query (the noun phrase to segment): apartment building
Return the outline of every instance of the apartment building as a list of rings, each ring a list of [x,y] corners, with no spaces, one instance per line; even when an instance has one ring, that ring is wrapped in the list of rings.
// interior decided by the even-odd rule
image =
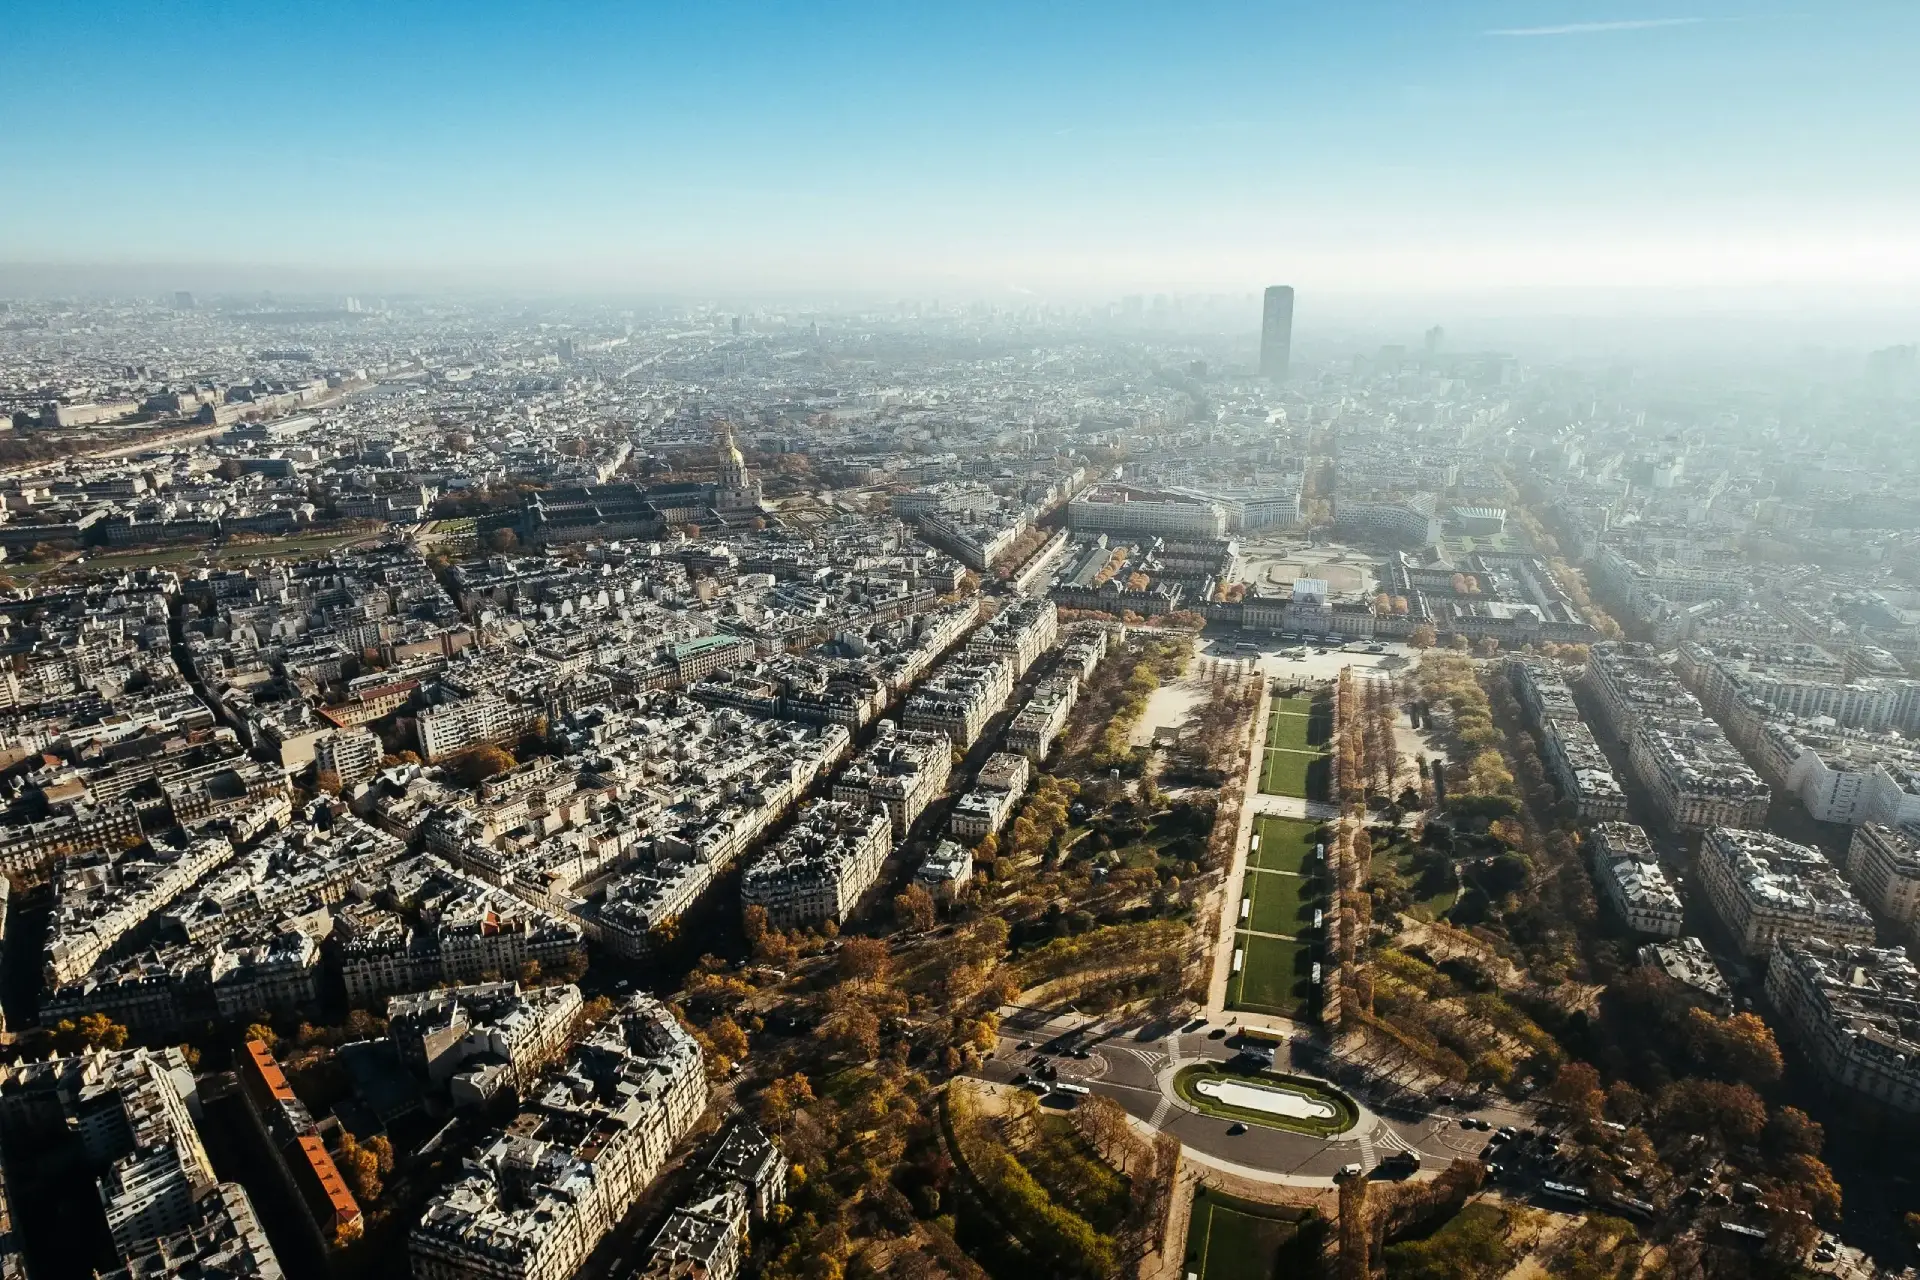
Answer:
[[[315,742],[316,783],[321,790],[338,794],[374,777],[378,771],[383,754],[379,738],[365,728],[343,728],[321,735]]]
[[[937,901],[951,901],[972,878],[974,866],[971,850],[950,840],[939,840],[915,871],[912,882],[926,891]]]
[[[1024,677],[1035,661],[1055,645],[1059,639],[1058,610],[1053,600],[1042,598],[1026,598],[1009,605],[974,631],[967,644],[967,654],[984,657],[1003,657],[1010,663],[1014,681]]]
[[[1746,956],[1764,955],[1778,942],[1822,938],[1830,942],[1872,945],[1876,939],[1873,918],[1854,896],[1842,876],[1818,850],[1763,831],[1716,827],[1706,833],[1698,860],[1698,877],[1708,902]]]
[[[1920,836],[1911,828],[1897,828],[1870,822],[1857,828],[1849,845],[1846,863],[1847,877],[1863,902],[1872,910],[1908,931],[1920,923]]]
[[[1920,974],[1902,949],[1816,939],[1782,940],[1771,952],[1765,983],[1766,994],[1789,1038],[1801,1047],[1830,1088],[1852,1100],[1869,1103],[1906,1116],[1920,1111]]]
[[[1614,739],[1630,740],[1639,725],[1652,721],[1696,721],[1704,717],[1700,704],[1669,667],[1659,661],[1651,646],[1622,642],[1591,645],[1584,678],[1585,687],[1593,694],[1599,714],[1596,730]]]
[[[423,758],[430,764],[478,746],[513,740],[530,731],[541,710],[538,704],[512,702],[491,692],[423,708],[415,721]]]
[[[421,1280],[568,1280],[652,1182],[674,1147],[700,1117],[709,1099],[704,1057],[696,1042],[658,1001],[636,994],[574,1048],[562,1069],[505,1130],[468,1158],[463,1176],[431,1201],[408,1241],[413,1274]]]
[[[1042,762],[1063,730],[1077,700],[1079,681],[1073,674],[1055,674],[1040,683],[1024,707],[1014,716],[1007,729],[1004,740],[1009,750],[1017,752],[1035,763]]]
[[[884,810],[890,817],[896,838],[903,838],[922,812],[944,790],[951,774],[953,743],[948,734],[896,727],[889,721],[881,721],[874,741],[833,782],[831,793],[833,800]]]
[[[988,835],[998,832],[1011,816],[1028,784],[1031,768],[1027,757],[1013,752],[997,752],[990,756],[977,775],[975,787],[961,796],[955,805],[949,824],[949,831],[956,839],[968,843],[976,843]]]
[[[541,1070],[564,1054],[584,1005],[579,988],[569,983],[543,988],[524,988],[516,981],[504,981],[443,988],[391,997],[387,1002],[388,1036],[403,1062],[434,1087],[448,1089],[455,1102],[481,1106],[508,1086],[525,1095]]]
[[[1636,932],[1663,938],[1678,938],[1683,931],[1684,906],[1681,897],[1665,873],[1643,828],[1623,821],[1601,821],[1589,833],[1589,848],[1594,875],[1604,898],[1623,921]]]
[[[784,929],[813,927],[830,920],[839,925],[851,912],[863,892],[872,885],[893,845],[893,823],[884,807],[836,798],[804,809],[787,833],[744,870],[741,888],[742,906],[762,906],[771,926]]]
[[[180,1048],[93,1052],[0,1066],[0,1121],[12,1140],[50,1145],[76,1141],[84,1161],[97,1169],[100,1204],[115,1252],[125,1259],[143,1253],[160,1240],[178,1237],[202,1225],[207,1210],[220,1208],[219,1184],[192,1115],[200,1106],[194,1074]]]
[[[1719,827],[1756,828],[1765,823],[1772,792],[1740,755],[1712,720],[1699,719],[1690,721],[1652,720],[1641,723],[1632,738],[1628,762],[1637,779],[1646,787],[1666,827],[1673,832],[1697,832]]]
[[[907,730],[921,730],[946,734],[962,751],[970,748],[977,741],[990,719],[1004,707],[1015,682],[1009,659],[997,654],[977,655],[971,650],[946,662],[909,696],[903,708],[902,723]]]

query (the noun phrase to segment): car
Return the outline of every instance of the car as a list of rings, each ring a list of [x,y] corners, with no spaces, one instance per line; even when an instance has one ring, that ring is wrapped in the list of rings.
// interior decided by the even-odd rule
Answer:
[[[1363,1175],[1364,1171],[1363,1166],[1357,1163],[1349,1163],[1342,1166],[1338,1176],[1342,1178],[1357,1178]]]
[[[1434,1103],[1438,1106],[1451,1106],[1455,1104],[1457,1100],[1455,1096],[1449,1093],[1439,1093],[1434,1096]]]
[[[1027,1051],[1034,1048],[1033,1042],[1029,1040],[1023,1040],[1017,1046],[1020,1051]]]
[[[1247,1132],[1247,1125],[1241,1122],[1235,1122],[1228,1127],[1226,1132],[1230,1136],[1238,1136]]]
[[[1498,1129],[1498,1134],[1501,1138],[1510,1140],[1517,1136],[1517,1130],[1512,1126],[1503,1126]]]
[[[1091,1055],[1089,1050],[1085,1048],[1077,1048],[1072,1051],[1072,1055],[1075,1059],[1082,1060],[1089,1059]]]
[[[1030,1082],[1031,1077],[1027,1072],[1022,1072],[1014,1075],[1012,1083],[1018,1086],[1025,1086]]]

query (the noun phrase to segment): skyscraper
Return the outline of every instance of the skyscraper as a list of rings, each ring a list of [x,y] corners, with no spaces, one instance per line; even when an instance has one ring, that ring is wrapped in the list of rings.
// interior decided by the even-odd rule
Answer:
[[[1285,380],[1289,373],[1292,320],[1294,305],[1294,289],[1290,286],[1270,286],[1265,293],[1260,358],[1260,375],[1280,382]]]

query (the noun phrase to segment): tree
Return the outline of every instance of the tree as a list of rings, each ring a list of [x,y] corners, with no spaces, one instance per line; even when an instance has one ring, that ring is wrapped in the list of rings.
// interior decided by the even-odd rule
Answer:
[[[1661,1124],[1672,1133],[1699,1133],[1726,1150],[1753,1142],[1762,1132],[1767,1119],[1765,1103],[1750,1086],[1695,1078],[1679,1081],[1664,1088],[1657,1099],[1656,1110]]]
[[[1824,1128],[1799,1108],[1788,1106],[1779,1109],[1770,1116],[1763,1135],[1768,1148],[1784,1155],[1800,1155],[1819,1156],[1824,1144]]]
[[[1702,1008],[1688,1008],[1684,1033],[1695,1056],[1714,1073],[1756,1086],[1771,1085],[1779,1080],[1783,1070],[1783,1059],[1774,1036],[1767,1024],[1754,1013],[1739,1013],[1725,1019],[1716,1018]]]
[[[271,1027],[263,1023],[255,1022],[246,1028],[246,1036],[250,1039],[259,1040],[270,1051],[274,1049],[278,1042],[278,1037]]]
[[[878,1016],[864,1005],[846,1009],[822,1029],[830,1032],[830,1038],[836,1050],[858,1061],[869,1062],[878,1055],[880,1026]]]
[[[1490,636],[1482,638],[1475,647],[1476,654],[1483,658],[1490,658],[1496,655],[1500,650],[1500,644],[1497,638]]]
[[[753,904],[745,907],[742,918],[743,934],[750,949],[757,951],[768,931],[768,914],[764,906]]]
[[[1417,650],[1424,650],[1434,647],[1437,638],[1433,627],[1424,624],[1415,628],[1408,638],[1408,645]]]
[[[1599,1113],[1603,1100],[1598,1071],[1590,1064],[1575,1059],[1562,1064],[1548,1092],[1549,1098],[1577,1116],[1589,1118]]]
[[[488,534],[487,545],[491,551],[504,554],[513,550],[518,546],[518,537],[512,529],[503,527],[495,529]]]
[[[95,1012],[83,1015],[77,1020],[61,1019],[53,1028],[52,1037],[55,1047],[63,1052],[74,1052],[99,1048],[118,1050],[125,1047],[129,1032],[125,1026],[115,1023],[104,1013]]]
[[[698,540],[702,535],[702,529],[700,525],[693,523],[687,523],[682,526],[682,531],[685,537],[690,540]]]
[[[707,1033],[714,1048],[719,1054],[732,1061],[739,1061],[745,1057],[749,1049],[748,1039],[744,1031],[730,1016],[722,1015],[709,1026]]]
[[[760,1101],[761,1120],[770,1128],[778,1131],[784,1129],[792,1117],[795,1109],[815,1099],[808,1077],[800,1072],[773,1080],[762,1093]],[[800,1172],[800,1167],[796,1166],[794,1173]]]
[[[935,917],[934,901],[928,891],[916,884],[910,884],[907,889],[894,898],[893,907],[895,918],[900,927],[917,932],[924,931],[932,927]]]
[[[856,937],[844,940],[838,953],[836,966],[842,978],[861,981],[883,981],[890,967],[890,957],[888,945],[879,939]]]
[[[377,1200],[383,1189],[380,1174],[379,1157],[373,1149],[361,1146],[350,1132],[342,1132],[336,1163],[355,1199],[363,1204]]]
[[[518,763],[512,754],[496,744],[484,744],[456,754],[447,763],[447,767],[457,780],[470,787],[476,788],[486,779],[514,768]]]

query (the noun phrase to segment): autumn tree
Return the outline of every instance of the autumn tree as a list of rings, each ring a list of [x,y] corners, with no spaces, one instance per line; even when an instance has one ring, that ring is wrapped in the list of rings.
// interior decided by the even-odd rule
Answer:
[[[760,1117],[769,1129],[783,1132],[797,1108],[815,1099],[809,1078],[805,1074],[796,1072],[789,1076],[774,1079],[762,1092],[760,1102]]]
[[[1579,1118],[1590,1120],[1599,1114],[1604,1101],[1599,1073],[1592,1065],[1582,1061],[1570,1060],[1562,1064],[1548,1092],[1548,1097]]]
[[[920,933],[931,928],[935,919],[935,909],[932,897],[923,887],[911,883],[908,888],[893,899],[893,910],[896,921],[901,928]]]
[[[845,939],[841,945],[836,962],[836,968],[843,979],[866,981],[881,981],[886,977],[891,963],[888,945],[883,940],[861,937]]]
[[[745,906],[742,918],[743,935],[750,949],[757,951],[768,931],[768,914],[764,906],[757,904]]]

